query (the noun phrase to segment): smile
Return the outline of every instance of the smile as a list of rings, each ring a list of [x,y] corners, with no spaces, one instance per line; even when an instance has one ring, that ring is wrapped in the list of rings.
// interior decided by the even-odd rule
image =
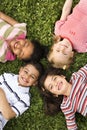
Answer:
[[[28,83],[28,81],[23,77],[21,78],[23,82]]]

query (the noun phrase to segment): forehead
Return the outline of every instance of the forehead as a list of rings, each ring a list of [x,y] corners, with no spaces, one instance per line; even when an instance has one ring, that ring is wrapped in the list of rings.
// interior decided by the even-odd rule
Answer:
[[[39,71],[35,68],[36,67],[30,64],[27,65],[23,68],[25,69],[30,73],[28,74],[32,74],[36,76],[37,78],[39,75]]]
[[[46,88],[48,87],[52,80],[53,76],[54,75],[48,75],[45,80],[44,85]]]

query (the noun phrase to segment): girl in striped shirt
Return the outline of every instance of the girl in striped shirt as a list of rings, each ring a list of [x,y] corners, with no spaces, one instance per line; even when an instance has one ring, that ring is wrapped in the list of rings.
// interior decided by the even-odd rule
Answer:
[[[26,24],[24,23],[19,23],[15,20],[12,18],[1,12],[0,13],[0,62],[5,63],[3,62],[15,60],[17,56],[20,59],[27,60],[34,59],[32,60],[37,60],[39,61],[43,56],[44,50],[40,43],[38,42],[40,41],[35,40],[31,40],[31,41],[27,39],[26,38]]]
[[[73,73],[69,82],[66,80],[64,74],[63,76],[61,71],[64,71],[52,68],[54,69],[49,69],[41,78],[39,86],[40,91],[44,98],[45,104],[45,109],[47,114],[54,114],[59,111],[62,110],[63,114],[64,113],[66,120],[66,122],[68,130],[78,130],[75,118],[75,113],[77,112],[83,115],[83,116],[87,116],[87,63],[85,66],[79,69],[79,71]]]

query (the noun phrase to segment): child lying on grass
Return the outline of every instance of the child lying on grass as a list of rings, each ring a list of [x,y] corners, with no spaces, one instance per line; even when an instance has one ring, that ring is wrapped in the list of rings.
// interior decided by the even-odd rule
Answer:
[[[20,68],[19,75],[16,75],[12,73],[4,73],[4,74],[0,76],[0,130],[2,130],[5,125],[7,122],[9,120],[14,117],[18,117],[19,116],[23,113],[29,108],[30,104],[30,95],[29,90],[31,86],[33,86],[37,85],[39,79],[43,71],[43,67],[42,64],[34,62],[30,62],[24,66]]]
[[[46,114],[52,115],[57,113],[62,110],[63,114],[64,113],[66,120],[66,122],[68,130],[77,130],[77,127],[75,117],[76,112],[77,112],[83,115],[83,116],[87,116],[87,63],[85,66],[81,68],[76,72],[73,73],[69,82],[65,79],[65,77],[62,72],[64,70],[59,70],[55,68],[56,69],[51,69],[47,71],[46,72],[41,78],[40,81],[39,88],[43,97],[45,102],[45,106]]]
[[[57,21],[55,25],[55,32],[54,30],[55,36],[54,40],[55,39],[54,43],[51,48],[48,55],[48,59],[51,64],[52,62],[52,66],[56,67],[57,68],[67,69],[73,61],[74,54],[74,50],[79,53],[86,53],[87,51],[87,23],[87,1],[85,0],[80,0],[79,2],[74,8],[71,14],[70,14],[73,1],[74,0],[66,0],[64,6],[62,10],[62,14],[60,20]]]
[[[31,41],[27,39],[26,38],[27,33],[26,28],[26,24],[24,23],[19,23],[15,20],[12,18],[1,12],[0,13],[0,62],[5,63],[3,62],[15,60],[16,58],[16,57],[23,60],[28,60],[26,61],[30,60],[30,59],[39,61],[42,57],[43,58],[45,47],[40,44],[39,41],[35,40],[31,40]]]

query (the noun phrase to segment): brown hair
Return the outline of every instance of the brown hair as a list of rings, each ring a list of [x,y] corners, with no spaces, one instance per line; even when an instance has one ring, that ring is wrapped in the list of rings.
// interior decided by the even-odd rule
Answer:
[[[45,89],[44,84],[45,81],[47,76],[50,75],[57,75],[55,74],[60,75],[62,75],[63,74],[63,70],[62,69],[58,69],[51,67],[45,71],[44,75],[42,75],[42,77],[40,79],[38,87],[41,95],[43,99],[44,103],[44,109],[46,114],[50,115],[54,115],[60,111],[61,111],[60,106],[62,102],[63,98],[63,97],[64,96],[60,95],[57,97],[56,97],[51,93],[47,90]]]

